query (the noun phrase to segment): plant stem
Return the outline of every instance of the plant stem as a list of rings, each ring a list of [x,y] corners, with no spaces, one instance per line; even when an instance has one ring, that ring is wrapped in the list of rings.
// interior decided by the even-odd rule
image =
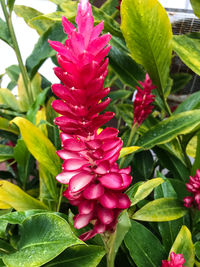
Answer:
[[[62,199],[63,187],[64,187],[62,183],[61,185],[60,192],[59,200],[58,201],[57,210],[55,211],[59,212]]]
[[[128,141],[127,142],[126,147],[129,147],[132,141],[133,137],[137,130],[138,126],[137,122],[136,124],[135,122],[132,126]],[[125,158],[124,156],[120,162],[119,167],[121,168],[123,166],[125,159]]]
[[[2,9],[6,20],[9,31],[13,44],[12,46],[15,52],[19,65],[21,71],[24,84],[25,88],[26,88],[27,94],[30,100],[34,100],[32,98],[32,94],[30,88],[30,81],[25,67],[23,63],[21,55],[17,41],[13,26],[11,18],[11,16],[8,12],[6,7],[5,2],[4,0],[0,0],[1,2]]]
[[[195,160],[193,166],[192,165],[191,175],[195,175],[197,169],[200,168],[199,157],[200,159],[200,132],[198,132],[197,137],[197,144],[196,151]]]

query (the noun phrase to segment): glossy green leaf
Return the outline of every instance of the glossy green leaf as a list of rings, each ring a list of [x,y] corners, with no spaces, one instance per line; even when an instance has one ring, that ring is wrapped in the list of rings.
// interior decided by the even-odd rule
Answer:
[[[176,137],[181,134],[186,134],[191,132],[195,127],[199,126],[200,122],[200,110],[192,110],[194,111],[189,111],[183,112],[179,114],[174,115],[162,121],[153,127],[142,136],[141,136],[136,144],[137,145],[147,149],[149,149],[154,146],[158,144],[161,144],[166,143],[170,141]]]
[[[17,252],[7,255],[3,256],[3,261],[7,266],[12,267],[20,266],[21,267],[29,267],[40,266],[46,263],[57,256],[68,247],[83,243],[76,237],[75,237],[66,221],[57,215],[44,213],[45,214],[40,214],[34,215],[24,220],[22,224],[20,233],[21,237],[18,244],[18,248]]]
[[[108,0],[106,1],[102,4],[102,5],[100,9],[109,15],[111,15],[117,11],[116,8],[119,4],[119,1],[117,0]]]
[[[133,1],[131,0],[123,0],[121,7],[121,28],[128,47],[134,60],[138,63],[144,66],[147,71],[160,91],[164,91],[165,87],[166,87],[169,73],[169,69],[171,61],[172,47],[171,41],[172,37],[172,31],[170,22],[167,14],[165,10],[157,0],[145,0],[141,2],[140,0]]]
[[[144,80],[145,74],[141,67],[125,52],[118,48],[114,46],[112,46],[110,51],[109,54],[109,64],[124,84],[125,84],[131,87],[139,86],[139,85],[138,81],[143,80]]]
[[[83,245],[79,246],[77,246],[70,248],[69,248],[62,253],[52,261],[44,265],[44,267],[63,267],[67,266],[78,267],[96,267],[102,258],[105,254],[105,251],[103,247],[91,245],[87,246]]]
[[[199,75],[200,75],[200,63],[198,59],[200,56],[200,39],[193,38],[185,35],[178,35],[173,37],[173,49],[178,55],[185,64],[193,71]]]
[[[198,259],[200,260],[200,241],[199,241],[194,244],[195,248],[195,253]]]
[[[186,226],[182,226],[182,227],[171,249],[170,253],[173,252],[178,254],[182,254],[185,260],[185,264],[184,265],[188,267],[193,267],[194,265],[195,259],[195,255],[194,246],[192,240],[191,232],[189,230]]]
[[[107,256],[109,258],[109,262],[111,262],[114,264],[116,254],[125,236],[129,230],[129,229],[131,226],[130,220],[127,212],[125,210],[120,216],[118,220],[117,227],[114,233],[110,235],[110,236],[107,242],[107,246],[111,248],[110,249]]]
[[[131,146],[129,147],[125,147],[121,149],[120,154],[118,159],[120,159],[126,156],[135,152],[141,148],[142,147],[135,146]]]
[[[30,20],[38,16],[43,14],[39,11],[33,8],[27,6],[21,5],[15,5],[14,10],[15,14],[20,17],[22,17],[27,24],[28,24]]]
[[[2,40],[12,47],[13,47],[12,39],[11,38],[6,22],[4,22],[0,17],[0,30],[1,28],[0,33],[0,39]]]
[[[31,209],[46,209],[46,207],[44,204],[37,200],[32,197],[23,191],[22,189],[15,185],[9,182],[2,180],[0,182],[0,201],[1,201],[6,204],[9,205],[15,209],[21,211]]]
[[[17,84],[17,82],[19,78],[20,70],[18,65],[12,65],[7,68],[6,69],[6,73],[9,77],[13,86],[16,86]]]
[[[159,267],[163,259],[167,257],[166,254],[165,250],[161,244],[159,240],[154,234],[141,224],[137,222],[133,221],[131,221],[131,228],[128,233],[125,237],[124,241],[126,246],[128,249],[131,257],[135,263],[138,267],[142,267],[146,266],[151,267]]]
[[[181,201],[177,199],[173,198],[160,198],[155,200],[148,203],[135,213],[133,214],[132,219],[146,221],[159,222],[166,221],[175,220],[183,216],[187,213],[187,209],[186,209]]]
[[[139,186],[136,192],[133,196],[132,195],[130,199],[131,201],[131,205],[135,205],[136,204],[140,201],[142,200],[150,194],[154,189],[155,188],[164,182],[165,181],[161,178],[155,178],[153,179],[152,179],[143,183],[143,184]]]
[[[62,28],[61,23],[54,23],[54,25],[50,28],[43,34],[41,36],[35,46],[33,50],[31,55],[27,58],[26,62],[26,66],[31,76],[32,77],[33,77],[39,68],[46,59],[56,54],[56,53],[50,46],[48,42],[48,39],[62,42],[66,39],[66,35],[63,31],[63,26]]]
[[[0,130],[1,130],[13,133],[17,135],[19,134],[19,132],[18,128],[14,125],[10,123],[10,121],[2,117],[0,117]]]
[[[198,109],[200,108],[200,92],[198,92],[200,91],[196,92],[187,97],[186,100],[181,103],[174,112],[173,114],[177,114],[182,112],[191,110]]]
[[[155,167],[153,156],[151,152],[152,151],[147,150],[145,151],[141,151],[134,154],[133,164],[134,168],[134,172],[133,174],[134,178],[137,177],[141,179],[142,180],[147,180],[151,178]]]
[[[200,2],[197,0],[190,0],[190,2],[192,6],[194,12],[197,17],[200,18]]]
[[[108,96],[109,96],[109,97],[111,100],[111,104],[113,104],[117,101],[119,100],[126,99],[132,94],[132,92],[127,90],[118,90],[114,91],[111,91]]]
[[[18,103],[16,98],[11,92],[11,91],[6,88],[0,88],[0,104],[4,104],[6,105],[12,109],[18,111],[19,109]]]
[[[35,126],[30,122],[24,118],[16,117],[12,122],[16,124],[20,129],[21,134],[24,141],[27,147],[30,152],[38,161],[40,163],[45,167],[55,176],[59,173],[61,168],[61,164],[59,158],[56,153],[56,149],[55,148],[48,138],[44,135],[40,129]]]
[[[117,109],[119,113],[119,114],[128,125],[131,129],[133,122],[133,105],[129,104],[117,104]]]
[[[13,147],[6,145],[1,145],[0,143],[0,162],[7,161],[5,160],[12,159],[14,157],[13,152]]]

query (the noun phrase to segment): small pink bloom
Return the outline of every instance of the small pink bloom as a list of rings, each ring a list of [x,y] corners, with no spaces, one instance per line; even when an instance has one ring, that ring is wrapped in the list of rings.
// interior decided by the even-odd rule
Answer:
[[[176,254],[173,252],[171,252],[170,257],[170,261],[164,260],[163,259],[161,267],[183,267],[184,262],[185,264],[185,259],[184,259],[182,254]]]
[[[116,7],[119,11],[120,9],[122,0],[119,0],[119,3],[117,7]]]
[[[97,129],[114,117],[114,112],[109,112],[101,113],[108,105],[110,101],[109,97],[102,101],[111,89],[103,87],[104,80],[108,72],[108,59],[103,59],[107,55],[110,49],[108,43],[110,39],[110,34],[100,35],[103,28],[103,22],[94,27],[93,22],[92,10],[88,0],[81,0],[79,4],[76,19],[77,29],[63,16],[63,23],[64,31],[69,35],[64,45],[56,41],[49,41],[52,48],[57,51],[57,59],[60,66],[53,70],[62,83],[52,85],[52,91],[60,99],[53,102],[52,105],[55,111],[62,115],[56,118],[54,122],[57,124],[61,132],[62,150],[57,151],[58,156],[64,160],[62,167],[63,171],[55,178],[60,182],[69,186],[63,194],[69,201],[73,205],[78,206],[79,213],[74,218],[74,224],[75,228],[79,229],[86,226],[91,222],[94,224],[94,228],[88,232],[81,235],[80,238],[85,241],[99,233],[106,231],[113,231],[116,225],[118,216],[122,210],[130,207],[130,200],[123,192],[132,181],[130,174],[130,168],[120,169],[116,163],[123,145],[121,140],[117,135],[119,131],[111,127],[104,129],[98,136]]]
[[[155,97],[154,95],[151,95],[151,91],[156,88],[152,83],[151,79],[150,79],[148,74],[147,73],[145,79],[144,83],[140,81],[141,82],[139,82],[143,89],[139,88],[141,87],[136,87],[137,89],[137,91],[134,102],[133,101],[134,107],[134,119],[133,124],[137,123],[139,126],[148,116],[148,115],[152,113],[153,107],[152,105],[149,105],[154,101]]]
[[[189,178],[189,183],[186,184],[187,191],[191,192],[192,194],[192,196],[185,197],[184,199],[184,203],[185,207],[190,208],[191,206],[195,206],[196,207],[200,210],[200,170],[197,170],[195,175],[192,177],[191,175]]]

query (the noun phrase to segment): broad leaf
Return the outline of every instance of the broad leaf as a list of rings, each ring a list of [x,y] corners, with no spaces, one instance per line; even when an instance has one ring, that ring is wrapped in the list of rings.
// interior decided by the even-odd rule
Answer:
[[[200,75],[200,63],[198,59],[200,56],[200,39],[193,38],[185,35],[178,35],[173,37],[173,49],[178,55],[185,64],[193,71],[197,74]]]
[[[133,177],[137,179],[139,178],[141,180],[147,180],[151,178],[154,171],[155,166],[153,156],[150,150],[144,150],[146,151],[141,151],[134,154],[133,164],[134,168]]]
[[[40,266],[46,263],[57,256],[68,247],[76,245],[83,243],[75,237],[66,221],[57,215],[43,213],[45,214],[40,214],[34,215],[26,219],[22,224],[21,231],[20,230],[21,237],[18,244],[18,248],[17,252],[7,255],[3,256],[3,261],[7,266],[14,267],[18,266],[23,267],[27,267]]]
[[[20,129],[21,134],[24,141],[27,147],[30,152],[38,161],[40,163],[45,167],[55,176],[60,172],[61,165],[60,162],[59,158],[56,153],[56,149],[55,148],[48,138],[42,133],[42,131],[35,126],[30,122],[24,118],[16,117],[12,122],[16,124]]]
[[[114,91],[111,91],[108,96],[109,96],[109,97],[111,100],[111,102],[109,103],[113,104],[117,101],[119,100],[123,100],[128,98],[132,93],[131,91],[125,90],[118,90]]]
[[[147,71],[154,82],[158,87],[159,90],[163,92],[167,84],[171,59],[172,49],[171,41],[172,37],[172,31],[170,22],[167,14],[164,8],[160,5],[159,1],[155,0],[146,0],[142,1],[138,0],[133,1],[131,0],[123,0],[121,7],[121,28],[126,41],[128,47],[134,60],[138,63],[144,66]]]
[[[10,244],[5,241],[0,239],[0,258],[4,255],[9,254],[14,252],[15,250]]]
[[[194,93],[193,94],[186,98],[186,100],[181,103],[173,113],[173,114],[177,114],[185,111],[191,111],[189,110],[199,109],[200,107],[200,92],[198,91]]]
[[[69,248],[62,253],[52,261],[44,265],[44,267],[55,267],[53,266],[60,267],[68,266],[77,267],[96,267],[101,260],[104,255],[105,255],[105,251],[103,247],[91,245],[87,246],[83,245],[79,246],[77,246],[70,248]]]
[[[114,46],[112,46],[110,51],[109,54],[109,63],[111,67],[117,74],[123,83],[131,87],[139,86],[139,85],[138,81],[143,80],[145,75],[144,72],[140,66],[125,52],[120,49],[119,49]]]
[[[191,232],[189,230],[186,226],[182,226],[182,227],[172,247],[170,252],[173,252],[178,254],[182,254],[185,260],[185,264],[184,265],[188,267],[192,267],[194,266],[195,256],[194,246],[192,240]]]
[[[119,158],[117,159],[120,159],[126,156],[135,152],[141,148],[142,147],[135,146],[131,146],[129,147],[125,147],[121,149]]]
[[[12,11],[14,6],[15,0],[8,0],[7,3],[7,5],[11,14]]]
[[[6,105],[13,110],[19,111],[17,110],[19,110],[18,103],[16,97],[12,94],[10,90],[5,88],[0,88],[0,104],[4,104]]]
[[[160,198],[155,200],[148,203],[135,213],[133,214],[132,219],[146,221],[159,222],[166,221],[175,220],[183,216],[187,213],[187,209],[186,209],[181,201],[177,199],[173,198]]]
[[[19,78],[20,70],[18,65],[12,65],[7,68],[6,69],[6,73],[9,77],[11,81],[7,87],[11,90],[12,89],[17,85],[17,82]]]
[[[7,131],[13,133],[17,135],[19,134],[19,130],[18,129],[15,125],[10,123],[10,121],[2,117],[0,117],[0,130]]]
[[[41,202],[35,199],[23,191],[22,189],[15,185],[9,182],[2,180],[0,182],[0,201],[12,207],[17,210],[21,211],[31,209],[46,209],[46,206]]]
[[[198,259],[200,260],[200,241],[199,241],[194,244],[195,246],[195,253]]]
[[[116,12],[116,8],[119,4],[119,1],[117,0],[108,0],[104,3],[103,4],[100,9],[109,15],[111,15]]]
[[[1,145],[0,143],[0,162],[7,161],[5,160],[12,159],[14,157],[13,152],[13,147],[6,145]]]
[[[35,17],[40,16],[38,15],[42,15],[43,14],[39,11],[33,8],[27,6],[21,5],[15,5],[14,10],[15,14],[20,17],[22,17],[27,24],[29,24],[29,21]]]
[[[155,178],[153,179],[152,179],[143,183],[143,184],[139,186],[135,194],[130,197],[131,203],[131,205],[135,205],[136,204],[140,201],[142,200],[150,194],[154,189],[155,188],[164,182],[165,181],[161,178]]]
[[[142,267],[146,266],[151,267],[157,267],[161,265],[163,259],[166,258],[166,254],[165,250],[161,244],[159,240],[154,234],[141,224],[134,221],[132,221],[131,224],[131,228],[126,236],[124,241],[126,246],[128,249],[131,257],[135,263],[138,267]]]
[[[174,115],[162,121],[153,127],[142,136],[141,136],[136,145],[140,146],[144,148],[149,149],[156,145],[166,143],[170,141],[176,137],[181,134],[186,134],[190,132],[198,126],[199,126],[200,122],[200,110],[195,110],[191,111],[188,111],[180,113],[181,114]]]
[[[175,93],[179,91],[184,88],[185,88],[185,87],[189,82],[192,78],[193,76],[191,74],[187,73],[175,73],[170,75],[173,80],[172,93]]]
[[[196,16],[200,18],[200,2],[197,0],[190,0],[190,2],[192,6],[194,12]]]
[[[13,47],[13,43],[8,29],[6,22],[4,22],[0,17],[0,30],[1,28],[0,33],[0,39],[2,40],[12,47]]]

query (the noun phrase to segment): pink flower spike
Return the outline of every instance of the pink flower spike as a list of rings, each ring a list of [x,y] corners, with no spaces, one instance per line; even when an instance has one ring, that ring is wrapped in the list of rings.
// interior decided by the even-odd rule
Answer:
[[[82,228],[89,224],[90,221],[93,215],[92,213],[88,214],[80,214],[76,215],[74,223],[74,227],[78,229]]]
[[[173,252],[171,252],[170,257],[170,261],[164,260],[163,259],[161,267],[184,267],[183,264],[185,263],[185,259],[184,259],[182,254],[176,254]]]
[[[99,180],[104,187],[114,190],[118,190],[122,187],[123,183],[122,176],[120,174],[114,173],[108,173],[110,174],[106,174],[99,178]]]
[[[64,172],[66,171],[62,172],[56,176],[57,181],[58,181],[63,184],[68,184],[71,178],[79,173],[79,172],[76,171],[72,172],[74,171],[70,172]]]
[[[93,179],[94,176],[83,172],[80,172],[80,173],[72,177],[69,182],[69,190],[73,193],[82,191]]]
[[[134,119],[133,124],[137,123],[139,125],[145,120],[152,111],[154,106],[150,105],[154,100],[155,96],[153,95],[151,95],[151,90],[155,89],[156,88],[153,84],[152,86],[152,82],[150,79],[148,74],[147,73],[145,79],[144,83],[140,82],[139,82],[143,88],[143,90],[142,91],[139,87],[135,87],[137,88],[137,91],[134,102],[133,101],[134,109]]]
[[[101,207],[99,207],[97,212],[98,214],[98,216],[100,220],[103,224],[107,224],[106,225],[111,223],[113,221],[114,215],[112,210]]]
[[[106,191],[99,199],[100,204],[104,207],[110,209],[112,209],[117,208],[118,200],[116,195],[109,191]]]
[[[95,202],[93,201],[85,200],[81,202],[78,207],[80,215],[81,214],[88,214],[92,212],[93,211]]]
[[[103,195],[104,193],[104,188],[100,183],[98,184],[92,184],[85,189],[83,193],[83,196],[87,199],[97,199]]]
[[[197,170],[195,175],[192,177],[191,175],[189,178],[189,183],[186,184],[187,191],[191,192],[192,194],[192,196],[188,196],[184,198],[184,206],[188,208],[190,208],[192,206],[197,207],[200,211],[200,170]]]

